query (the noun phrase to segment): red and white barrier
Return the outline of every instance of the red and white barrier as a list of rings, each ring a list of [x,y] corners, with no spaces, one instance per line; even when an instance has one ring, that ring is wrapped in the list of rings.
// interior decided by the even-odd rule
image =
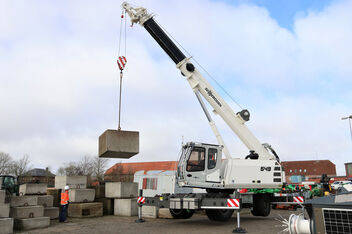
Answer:
[[[137,199],[137,203],[140,204],[144,204],[145,202],[145,198],[143,197],[138,197]]]
[[[304,203],[304,197],[302,196],[294,196],[293,199],[294,202],[297,203]]]
[[[239,208],[240,206],[240,199],[227,199],[227,205],[228,207],[232,207]]]

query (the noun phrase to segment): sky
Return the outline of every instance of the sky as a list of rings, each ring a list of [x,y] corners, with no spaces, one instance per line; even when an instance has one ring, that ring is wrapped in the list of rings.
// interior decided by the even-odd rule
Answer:
[[[154,13],[156,21],[166,29],[226,90],[240,106],[250,111],[252,119],[246,124],[260,141],[270,143],[283,161],[328,159],[336,164],[338,175],[344,175],[344,163],[351,161],[352,145],[348,123],[340,117],[352,115],[352,67],[350,63],[352,59],[352,0],[324,0],[271,1],[259,0],[209,0],[175,1],[148,0],[131,2],[135,5],[146,7],[150,13]],[[116,129],[118,122],[118,108],[119,72],[116,61],[118,53],[121,7],[122,1],[37,1],[0,0],[0,151],[8,153],[17,160],[27,153],[34,167],[51,167],[54,171],[66,162],[80,160],[84,155],[97,156],[98,136],[108,129]],[[177,160],[182,142],[193,141],[209,143],[217,143],[193,92],[172,61],[141,26],[126,24],[126,56],[128,61],[124,72],[121,125],[123,130],[140,131],[140,153],[128,160],[110,159],[110,165],[119,162]],[[249,151],[218,116],[213,116],[233,157],[244,157]],[[241,110],[211,79],[206,77],[236,112]]]

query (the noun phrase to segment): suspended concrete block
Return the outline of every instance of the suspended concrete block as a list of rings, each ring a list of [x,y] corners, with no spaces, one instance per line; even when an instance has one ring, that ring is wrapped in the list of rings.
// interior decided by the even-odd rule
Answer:
[[[99,138],[99,157],[106,158],[130,158],[135,155],[139,153],[139,132],[135,131],[129,131],[113,130],[109,129],[104,132]]]

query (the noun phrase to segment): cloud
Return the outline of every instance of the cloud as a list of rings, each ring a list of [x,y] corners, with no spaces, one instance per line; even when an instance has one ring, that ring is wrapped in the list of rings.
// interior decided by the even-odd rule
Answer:
[[[178,1],[141,1],[137,3],[156,13],[156,20],[170,32],[243,106],[251,110],[252,116],[248,124],[260,141],[271,143],[281,156],[282,160],[329,159],[336,163],[340,174],[344,173],[343,164],[347,160],[350,147],[347,122],[341,121],[340,117],[350,114],[352,93],[348,90],[351,84],[351,56],[352,52],[351,1],[338,1],[318,12],[312,11],[297,15],[292,32],[281,27],[270,15],[266,9],[250,4],[241,4],[234,6],[221,2],[195,0],[187,2],[187,8]],[[120,2],[108,1],[99,4],[93,1],[63,1],[56,3],[41,1],[29,3],[25,1],[16,4],[11,1],[2,1],[0,9],[0,76],[1,85],[0,100],[0,150],[18,157],[25,153],[29,153],[34,164],[40,166],[50,165],[55,169],[65,161],[76,160],[86,154],[97,155],[97,138],[106,128],[117,128],[118,80],[118,70],[115,64],[120,20]],[[123,80],[122,129],[141,131],[141,153],[128,161],[177,160],[182,139],[215,143],[215,139],[192,91],[173,63],[142,27],[137,25],[127,30],[127,66]],[[248,151],[220,119],[215,117],[231,151],[236,157],[246,155]],[[234,105],[235,113],[240,109]]]

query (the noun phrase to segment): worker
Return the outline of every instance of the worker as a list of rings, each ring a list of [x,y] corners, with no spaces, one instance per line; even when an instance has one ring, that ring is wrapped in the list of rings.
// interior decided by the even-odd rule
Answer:
[[[70,189],[68,185],[66,185],[63,192],[61,194],[61,210],[59,218],[60,223],[61,222],[67,222],[66,217],[67,219],[67,213],[69,202],[69,189]]]

